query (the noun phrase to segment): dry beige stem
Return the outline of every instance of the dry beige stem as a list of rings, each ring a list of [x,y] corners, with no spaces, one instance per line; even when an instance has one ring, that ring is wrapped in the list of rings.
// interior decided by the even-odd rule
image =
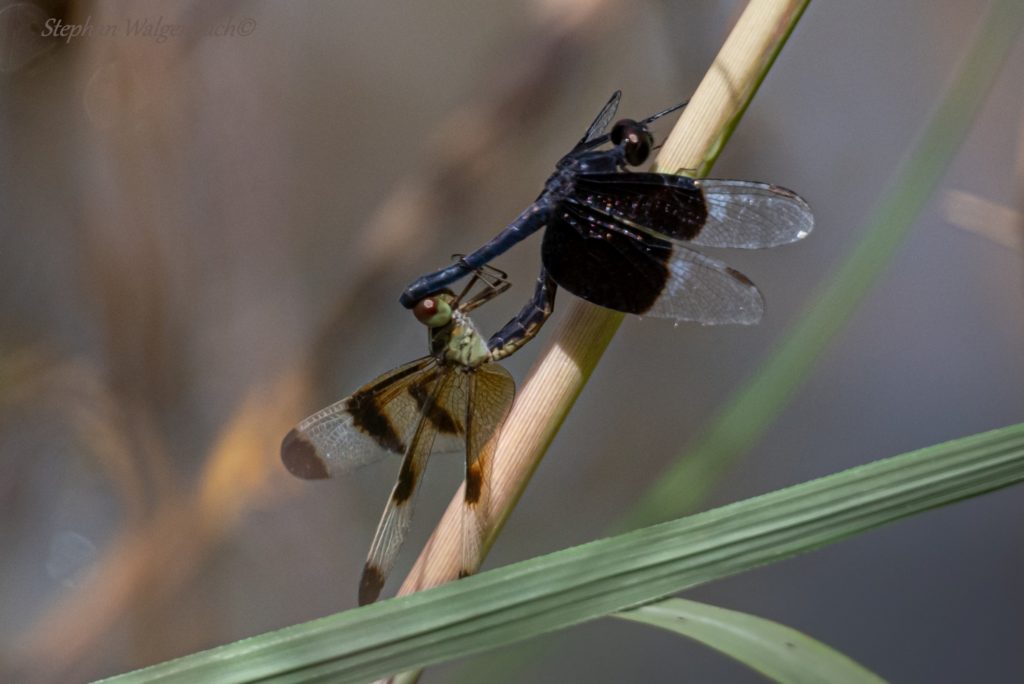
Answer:
[[[528,378],[497,441],[489,506],[490,531],[483,547],[485,554],[508,517],[547,448],[621,322],[622,315],[573,298],[564,321]],[[747,7],[663,147],[655,167],[669,170],[694,169],[703,171],[717,155],[806,3],[798,0],[753,0]],[[398,594],[404,595],[456,579],[461,562],[461,513],[462,491],[460,487]]]

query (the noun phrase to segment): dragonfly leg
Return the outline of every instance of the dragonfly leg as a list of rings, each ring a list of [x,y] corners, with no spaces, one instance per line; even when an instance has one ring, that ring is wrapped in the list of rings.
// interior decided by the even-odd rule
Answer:
[[[468,313],[505,292],[512,286],[505,273],[487,265],[475,270],[473,277],[464,292],[456,301],[461,301],[472,285],[477,281],[483,282],[485,286],[482,290],[460,304],[460,310],[464,313]]]
[[[542,266],[533,297],[520,312],[499,331],[492,336],[488,342],[492,360],[497,361],[510,355],[533,338],[553,311],[557,285]]]

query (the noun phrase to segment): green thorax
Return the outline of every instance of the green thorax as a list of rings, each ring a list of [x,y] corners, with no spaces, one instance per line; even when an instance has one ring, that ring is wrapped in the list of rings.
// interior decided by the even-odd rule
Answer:
[[[430,340],[431,354],[435,356],[440,364],[460,366],[466,369],[475,368],[490,360],[490,353],[482,336],[470,318],[458,311],[453,311],[451,319],[446,325],[430,329]]]

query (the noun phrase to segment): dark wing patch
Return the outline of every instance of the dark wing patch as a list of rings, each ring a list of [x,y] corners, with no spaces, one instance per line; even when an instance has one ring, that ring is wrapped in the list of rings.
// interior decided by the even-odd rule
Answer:
[[[283,440],[281,448],[281,455],[282,461],[288,471],[295,476],[305,479],[322,479],[330,477],[324,459],[319,456],[315,447],[304,435],[292,428]]]
[[[687,177],[648,173],[616,173],[612,174],[588,174],[580,176],[576,181],[573,199],[580,203],[623,220],[636,227],[675,240],[692,241],[701,231],[707,219],[707,210],[702,192],[697,183]]]
[[[687,241],[698,246],[733,248],[766,248],[790,243],[806,237],[813,230],[813,216],[807,203],[792,191],[774,185],[749,181],[706,179],[696,180],[683,176],[652,173],[587,174],[578,178],[573,198],[580,202],[623,219],[630,224],[673,240]]]
[[[377,567],[367,562],[364,567],[360,580],[358,595],[358,601],[359,605],[367,605],[376,601],[379,596],[384,584],[386,578]]]
[[[690,250],[680,244],[661,239],[620,221],[615,217],[569,200],[560,204],[558,216],[547,229],[542,248],[544,265],[558,284],[576,295],[593,303],[623,312],[711,324],[731,323],[750,324],[758,322],[763,314],[763,298],[749,279],[723,263]]]
[[[416,403],[418,408],[421,412],[425,411],[427,418],[432,424],[434,430],[443,434],[460,435],[464,433],[464,427],[457,417],[460,414],[454,414],[450,412],[444,401],[433,401],[428,403],[429,395],[429,383],[418,382],[408,385],[409,393]]]
[[[418,403],[408,394],[407,386],[422,383],[437,371],[433,357],[424,357],[404,365],[380,376],[348,397],[317,412],[300,422],[283,440],[281,450],[281,460],[291,473],[299,477],[315,479],[337,475],[378,460],[387,454],[402,455],[405,451],[405,441],[415,428],[419,415]]]
[[[345,408],[351,414],[353,427],[374,440],[380,448],[398,454],[403,453],[406,448],[398,432],[400,426],[393,425],[381,396],[367,393],[357,392],[350,397]],[[415,382],[409,386],[415,386]]]
[[[566,201],[560,205],[545,232],[542,245],[542,260],[546,269],[557,284],[577,296],[598,305],[627,313],[645,314],[662,294],[670,274],[668,264],[673,252],[671,243],[637,231],[624,230],[607,217],[586,207]]]
[[[394,487],[391,496],[391,501],[397,505],[405,504],[411,500],[422,475],[422,470],[425,466],[425,458],[416,459],[406,457],[403,461]],[[423,439],[421,431],[419,439]]]

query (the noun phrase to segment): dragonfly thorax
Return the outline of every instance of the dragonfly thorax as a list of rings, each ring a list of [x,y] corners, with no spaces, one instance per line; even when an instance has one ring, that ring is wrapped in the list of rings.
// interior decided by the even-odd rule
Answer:
[[[471,319],[458,310],[452,312],[451,322],[447,325],[432,331],[432,350],[439,363],[443,365],[456,365],[468,370],[476,368],[490,360],[490,352],[483,337]]]
[[[617,146],[610,149],[578,153],[568,156],[566,165],[560,168],[558,171],[574,177],[579,174],[590,174],[613,173],[619,172],[625,168],[626,160],[622,146]]]

